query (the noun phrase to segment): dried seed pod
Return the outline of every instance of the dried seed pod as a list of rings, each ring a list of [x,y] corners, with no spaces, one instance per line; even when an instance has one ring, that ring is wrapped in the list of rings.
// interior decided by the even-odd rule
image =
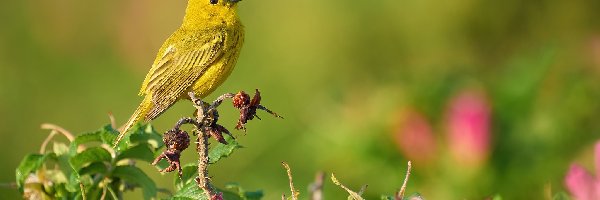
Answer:
[[[163,136],[163,141],[167,147],[168,149],[172,149],[176,150],[181,151],[185,150],[189,145],[190,141],[189,134],[185,131],[177,129],[173,129],[175,130],[170,130],[166,132]]]
[[[233,105],[234,107],[239,109],[244,106],[246,106],[250,104],[250,96],[246,93],[243,91],[239,91],[233,98]]]

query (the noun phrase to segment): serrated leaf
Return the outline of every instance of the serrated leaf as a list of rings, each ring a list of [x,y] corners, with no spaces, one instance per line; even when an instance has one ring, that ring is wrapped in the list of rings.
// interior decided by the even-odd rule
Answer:
[[[100,147],[91,147],[74,156],[69,159],[69,161],[72,167],[77,171],[83,166],[88,163],[99,162],[108,162],[111,160],[111,156],[109,152],[105,149]]]
[[[152,148],[157,149],[161,148],[164,144],[162,140],[162,136],[161,135],[152,133],[154,134],[131,134],[129,140],[130,140],[130,144],[148,144],[152,146]]]
[[[122,152],[118,155],[118,160],[127,159],[136,159],[145,161],[151,163],[154,159],[154,155],[151,149],[145,144],[140,144],[135,146],[134,146]]]
[[[113,170],[112,175],[120,178],[126,181],[140,185],[142,187],[144,199],[150,199],[156,196],[157,191],[155,183],[140,169],[134,166],[118,166]]]
[[[47,157],[47,155],[35,154],[29,154],[23,159],[19,165],[16,170],[16,180],[17,186],[20,192],[23,193],[23,187],[25,179],[33,172],[37,170],[45,161]]]
[[[197,177],[198,173],[197,174],[198,169],[197,164],[192,163],[192,164],[185,165],[182,169],[182,175],[181,180],[178,175],[173,176],[175,177],[175,178],[174,182],[176,190],[180,190],[187,184],[191,182],[195,182],[195,177]]]
[[[185,183],[184,187],[179,190],[175,193],[171,199],[176,200],[209,200],[209,199],[205,194],[203,190],[199,188],[197,184],[194,182],[190,182],[186,184]],[[223,199],[230,200],[243,200],[241,197],[236,194],[232,192],[226,191],[219,189],[216,191],[222,193],[223,197]]]
[[[161,148],[164,144],[162,140],[162,135],[157,132],[151,124],[148,124],[144,125],[138,124],[138,126],[134,127],[132,132],[130,132],[130,139],[129,137],[130,144],[138,144],[143,143],[150,144],[152,147],[156,149]]]
[[[69,177],[69,181],[65,188],[70,192],[72,193],[77,192],[80,190],[79,186],[80,180],[79,182],[79,177],[78,173],[71,173]]]
[[[225,185],[225,188],[231,190],[237,191],[238,196],[244,200],[260,200],[264,195],[262,191],[261,190],[255,191],[251,191],[249,192],[244,190],[239,184],[235,183],[230,183]]]
[[[79,135],[71,142],[70,147],[70,151],[71,155],[73,155],[77,154],[77,147],[81,144],[92,142],[100,142],[104,144],[109,144],[107,145],[112,146],[112,143],[119,133],[117,130],[112,129],[112,125],[107,125],[102,128],[96,131]]]
[[[235,139],[228,135],[224,134],[223,136],[225,140],[228,144],[227,145],[225,144],[219,143],[209,151],[209,160],[210,164],[213,164],[219,161],[222,157],[227,157],[232,154],[235,149],[243,148],[242,147]]]
[[[79,171],[79,175],[83,175],[90,174],[88,175],[97,174],[102,174],[106,172],[107,170],[107,166],[102,162],[93,162],[87,166],[80,169]]]

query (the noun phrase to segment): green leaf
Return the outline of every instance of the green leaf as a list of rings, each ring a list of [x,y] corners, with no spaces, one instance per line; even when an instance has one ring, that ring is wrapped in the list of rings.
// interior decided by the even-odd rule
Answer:
[[[117,158],[118,160],[127,159],[136,159],[145,161],[151,163],[154,159],[154,155],[151,149],[145,144],[140,144],[125,150],[119,154]]]
[[[94,162],[89,165],[80,169],[79,171],[79,175],[84,175],[88,174],[90,175],[97,174],[101,174],[106,173],[107,169],[107,167],[104,162]]]
[[[70,147],[70,151],[71,155],[73,155],[77,154],[77,147],[81,144],[92,142],[100,142],[107,145],[112,146],[113,144],[114,139],[118,136],[119,132],[111,127],[111,125],[107,125],[102,128],[96,131],[79,135],[71,142]]]
[[[47,157],[47,155],[35,154],[29,154],[23,159],[19,165],[16,170],[16,181],[18,188],[21,193],[23,193],[23,187],[25,179],[33,172],[37,170],[44,162]]]
[[[227,142],[228,144],[227,145],[220,143],[219,143],[209,151],[209,160],[210,164],[213,164],[219,161],[222,157],[227,157],[232,154],[235,149],[243,148],[242,147],[235,139],[230,136],[226,134],[223,134],[224,138]]]
[[[228,189],[237,191],[237,195],[243,199],[244,200],[260,200],[264,195],[262,191],[261,190],[255,191],[251,191],[249,192],[244,190],[239,184],[235,183],[230,183],[225,185],[225,188]]]
[[[181,180],[178,175],[174,175],[175,179],[174,183],[175,187],[176,190],[180,190],[187,184],[191,182],[195,183],[195,177],[197,177],[198,173],[197,174],[198,168],[197,164],[192,163],[192,164],[185,165],[182,169],[182,175]]]
[[[71,173],[69,177],[69,181],[65,188],[66,188],[66,190],[72,193],[78,192],[80,191],[79,182],[80,184],[79,177],[78,173]]]
[[[140,185],[142,187],[144,199],[150,199],[156,196],[157,190],[155,183],[140,169],[134,166],[117,166],[113,171],[112,175],[121,178],[126,181]]]
[[[203,191],[199,188],[195,182],[189,182],[186,184],[174,194],[172,199],[183,199],[203,200],[207,200],[210,198],[207,198]]]
[[[44,170],[44,176],[54,184],[61,183],[66,183],[68,182],[67,178],[65,174],[62,170],[49,169],[45,169],[47,170]]]
[[[58,142],[54,142],[53,145],[53,151],[56,155],[60,157],[61,156],[69,153],[69,148],[66,144]]]
[[[129,140],[131,145],[132,144],[149,144],[153,147],[151,148],[158,149],[165,145],[164,144],[162,140],[162,135],[157,132],[152,125],[148,124],[144,125],[138,124],[136,127],[135,125],[130,133]]]
[[[186,184],[185,183],[184,187],[179,190],[173,195],[172,199],[175,200],[210,200],[206,196],[203,190],[199,188],[197,184],[194,182],[190,182]],[[223,199],[230,200],[245,200],[242,198],[238,195],[232,192],[226,191],[219,189],[216,191],[222,193],[223,197]]]
[[[108,162],[111,160],[111,156],[109,152],[105,149],[100,147],[91,147],[76,155],[70,158],[69,162],[74,169],[78,171],[81,167],[88,163],[99,162]]]
[[[560,193],[556,193],[553,197],[552,200],[569,200],[571,199],[568,194],[567,194],[563,192],[558,192]]]

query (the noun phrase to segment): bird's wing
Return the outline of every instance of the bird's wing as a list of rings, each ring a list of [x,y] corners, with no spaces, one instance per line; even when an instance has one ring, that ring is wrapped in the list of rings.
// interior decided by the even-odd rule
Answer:
[[[192,47],[197,47],[195,48],[178,49],[174,46],[167,47],[161,59],[157,61],[147,76],[142,87],[142,92],[147,95],[151,95],[152,103],[151,110],[146,114],[145,119],[149,120],[155,118],[176,102],[179,97],[204,73],[204,71],[222,55],[224,43],[226,37],[225,32],[220,32],[208,38],[189,41],[180,41],[183,42],[192,42],[192,44],[183,44],[179,46]]]

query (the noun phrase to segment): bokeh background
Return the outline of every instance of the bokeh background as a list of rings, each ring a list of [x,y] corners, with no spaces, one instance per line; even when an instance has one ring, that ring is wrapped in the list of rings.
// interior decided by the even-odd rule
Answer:
[[[407,160],[413,160],[413,171],[408,187],[408,193],[420,192],[426,199],[481,199],[500,193],[505,199],[542,199],[549,193],[564,191],[564,176],[570,164],[576,162],[592,170],[592,145],[600,135],[600,2],[591,0],[480,1],[474,0],[433,1],[425,0],[386,0],[372,1],[312,0],[290,1],[266,0],[245,0],[238,6],[248,37],[234,73],[210,98],[226,92],[262,90],[264,104],[286,117],[284,121],[262,114],[263,121],[251,121],[247,135],[238,131],[234,133],[245,147],[210,169],[217,186],[236,181],[248,190],[263,189],[267,199],[278,199],[282,193],[289,193],[287,178],[280,162],[285,160],[291,165],[296,185],[307,198],[306,188],[317,171],[335,172],[338,179],[354,190],[367,183],[366,198],[375,200],[382,194],[392,195],[402,184]],[[24,0],[0,2],[0,145],[1,149],[0,182],[14,182],[14,169],[26,154],[36,152],[48,132],[39,128],[43,122],[55,123],[75,133],[95,130],[108,123],[108,113],[113,113],[119,123],[124,123],[141,99],[136,94],[159,46],[181,22],[186,1],[133,0],[78,1],[74,0]],[[180,103],[152,123],[160,130],[166,130],[180,117],[190,115],[193,111],[187,103]],[[173,174],[162,175],[146,165],[145,170],[163,187],[171,189]],[[343,190],[326,181],[325,194],[328,199],[346,198]],[[234,126],[237,115],[234,109],[222,109],[222,123],[230,127]],[[2,199],[19,199],[17,190],[1,188]],[[184,162],[194,162],[194,151],[184,153]],[[139,190],[127,195],[132,199],[141,197]]]

